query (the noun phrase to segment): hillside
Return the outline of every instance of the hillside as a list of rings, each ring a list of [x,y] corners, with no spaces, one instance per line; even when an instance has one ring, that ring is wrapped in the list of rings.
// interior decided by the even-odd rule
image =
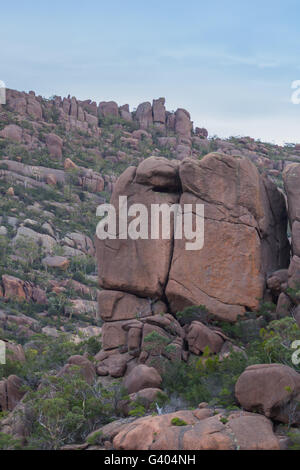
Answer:
[[[154,421],[147,426],[169,431],[169,439],[178,442],[178,427],[163,423],[164,416],[149,417],[153,412],[176,413],[170,418],[201,427],[201,419],[209,420],[207,433],[220,433],[214,446],[232,447],[228,419],[244,420],[240,410],[246,408],[250,429],[262,428],[266,449],[290,445],[299,438],[297,410],[285,409],[283,420],[274,403],[286,400],[286,396],[275,397],[268,410],[256,416],[254,403],[239,407],[234,392],[235,383],[247,367],[279,362],[278,377],[289,375],[283,365],[294,372],[286,386],[293,397],[300,393],[299,369],[291,362],[290,344],[297,338],[299,328],[294,318],[299,301],[298,285],[288,284],[289,247],[287,237],[293,236],[294,258],[298,258],[298,211],[290,209],[298,206],[297,184],[292,187],[282,176],[290,163],[300,163],[300,144],[281,146],[256,141],[249,137],[233,137],[226,140],[208,136],[208,130],[194,126],[188,111],[181,108],[173,112],[166,111],[164,97],[140,104],[135,111],[113,102],[80,101],[73,97],[48,99],[29,93],[7,90],[7,104],[0,106],[0,338],[7,343],[8,364],[0,366],[0,449],[21,447],[55,449],[70,445],[86,448],[113,448],[129,448],[140,432],[144,422],[137,422],[129,430],[124,426],[145,415]],[[162,157],[171,163],[173,179],[178,177],[178,167],[189,183],[200,167],[203,184],[211,179],[209,189],[219,184],[220,160],[232,163],[237,159],[249,173],[240,176],[241,187],[265,187],[268,197],[261,197],[259,190],[246,193],[249,200],[233,207],[238,210],[247,206],[254,220],[240,222],[260,232],[259,249],[267,244],[268,262],[264,268],[264,286],[268,281],[268,288],[257,304],[243,297],[239,290],[253,291],[254,298],[260,291],[250,276],[261,276],[261,268],[245,270],[239,268],[237,258],[234,283],[240,287],[231,292],[239,300],[228,302],[226,279],[220,282],[220,303],[241,310],[228,321],[227,312],[219,316],[213,300],[197,302],[195,308],[172,286],[161,292],[147,290],[139,263],[123,253],[116,262],[98,248],[99,270],[96,261],[95,231],[97,223],[96,208],[118,192],[118,177],[129,167],[139,167],[148,157]],[[128,358],[129,335],[114,347],[114,339],[119,333],[107,334],[110,312],[105,319],[103,313],[111,300],[103,297],[115,289],[133,297],[124,302],[124,311],[135,324],[127,327],[133,346],[140,341],[137,331],[143,328],[151,339]],[[131,368],[126,366],[141,355],[146,359],[137,366],[154,367],[148,356],[164,356],[164,368],[159,360],[145,389],[153,391],[141,397],[137,394],[143,389],[129,382]],[[183,260],[179,267],[173,267],[174,278],[181,285],[197,269],[192,260]],[[142,325],[128,310],[147,308],[150,297],[151,307]],[[199,325],[191,329],[193,322],[205,325],[206,344],[197,344]],[[200,164],[209,153],[212,163],[211,170],[216,179],[204,171]],[[121,279],[124,262],[134,272],[128,285]],[[238,390],[239,404],[245,402],[244,389],[252,379],[247,377]],[[157,252],[150,262],[158,266],[164,256]],[[289,199],[289,227],[287,227],[287,212],[283,192]],[[167,344],[155,335],[163,330],[168,338]],[[197,285],[209,285],[209,281],[199,276]],[[102,315],[99,315],[97,296],[103,303]],[[189,369],[196,357],[198,363],[192,374]],[[294,426],[293,437],[287,438],[290,424]],[[226,256],[234,259],[234,251],[230,246]],[[88,404],[86,413],[82,408],[82,395]],[[187,157],[193,161],[191,169],[185,167]],[[148,172],[144,169],[148,187],[152,184]],[[195,413],[180,410],[198,406]],[[23,418],[18,419],[14,410],[22,410]],[[166,301],[156,307],[153,298]],[[162,436],[157,448],[166,448]],[[283,305],[288,296],[289,305],[283,313]],[[125,320],[114,311],[115,321]],[[275,254],[282,262],[269,261]],[[213,203],[218,209],[222,204],[212,198]],[[108,266],[116,273],[112,280]],[[56,402],[46,401],[55,394]],[[164,263],[171,267],[171,256]],[[126,392],[122,376],[127,377]],[[269,419],[276,425],[273,433]],[[167,192],[165,180],[160,186]],[[213,243],[219,249],[217,235]],[[177,187],[177,200],[182,195]],[[237,434],[242,433],[242,420]],[[164,320],[157,318],[164,311]],[[237,222],[227,219],[233,227]],[[271,275],[280,268],[281,274]],[[117,357],[111,352],[118,348]]]

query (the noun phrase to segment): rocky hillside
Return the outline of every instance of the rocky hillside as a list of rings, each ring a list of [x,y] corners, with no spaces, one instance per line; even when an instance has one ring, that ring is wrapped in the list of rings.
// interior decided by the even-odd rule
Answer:
[[[7,361],[0,368],[0,448],[58,449],[70,445],[76,448],[153,449],[277,449],[300,445],[299,418],[300,371],[292,360],[292,341],[299,339],[299,257],[300,145],[278,146],[255,141],[249,137],[224,139],[209,137],[206,129],[195,127],[185,109],[167,112],[164,98],[140,104],[135,111],[114,102],[94,102],[54,96],[50,99],[7,89],[7,104],[0,106],[0,337],[6,343]],[[142,240],[95,242],[96,207],[109,200],[116,204],[119,195],[128,195],[129,202],[156,203],[203,203],[205,207],[207,245],[197,253],[184,250],[185,240],[148,241],[146,248]]]

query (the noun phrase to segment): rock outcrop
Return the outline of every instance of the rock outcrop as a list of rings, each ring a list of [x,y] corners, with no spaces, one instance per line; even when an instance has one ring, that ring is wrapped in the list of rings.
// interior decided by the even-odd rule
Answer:
[[[246,410],[256,412],[261,412],[267,417],[288,424],[300,423],[300,414],[297,410],[300,399],[300,375],[293,369],[282,364],[261,364],[248,367],[239,378],[236,384],[235,391],[236,397],[241,406]]]
[[[6,379],[2,379],[0,382],[0,411],[12,411],[23,397],[25,392],[22,388],[24,384],[22,380],[17,376],[11,375]]]
[[[205,236],[204,248],[197,253],[197,257],[193,251],[184,250],[184,245],[187,240],[175,240],[174,253],[166,291],[172,310],[179,310],[192,303],[206,305],[211,312],[227,320],[233,320],[242,315],[246,308],[254,309],[258,308],[258,299],[262,299],[266,273],[274,271],[275,267],[287,267],[289,260],[289,249],[286,237],[286,211],[283,197],[269,180],[262,178],[249,160],[210,153],[199,162],[185,159],[180,166],[180,174],[183,190],[180,204],[193,203],[203,203],[205,212]]]
[[[56,159],[61,159],[62,157],[63,140],[57,135],[52,133],[48,134],[45,138],[46,139],[46,143],[50,156]]]
[[[161,384],[162,380],[161,376],[158,373],[155,368],[148,367],[145,365],[139,365],[132,370],[125,378],[123,384],[124,387],[128,392],[130,394],[136,393],[144,389],[151,388],[159,388]]]
[[[78,355],[74,355],[76,356],[71,356],[68,360],[67,364],[61,369],[57,376],[62,376],[66,374],[71,374],[78,370],[82,376],[85,381],[90,385],[92,385],[96,377],[94,365],[86,357]]]
[[[12,124],[5,126],[3,130],[0,133],[0,137],[14,141],[18,143],[20,143],[22,140],[22,128],[17,125],[13,124]]]
[[[3,275],[2,278],[3,291],[3,295],[5,299],[10,299],[22,301],[31,301],[35,302],[39,304],[46,304],[47,302],[46,292],[39,287],[28,281],[24,281],[20,279],[13,276],[7,275]],[[1,287],[1,281],[0,284]]]
[[[287,216],[284,197],[270,180],[261,176],[255,167],[248,159],[213,153],[198,161],[186,159],[181,162],[152,157],[142,162],[137,168],[129,167],[117,181],[111,200],[116,210],[117,220],[122,209],[119,205],[119,196],[127,196],[128,209],[134,204],[143,204],[147,209],[148,227],[151,227],[151,204],[164,204],[166,209],[175,204],[184,210],[185,204],[190,204],[194,211],[196,203],[204,205],[204,246],[198,250],[186,250],[187,238],[178,239],[174,235],[174,220],[170,214],[170,236],[164,239],[159,232],[157,239],[126,238],[124,227],[117,225],[117,239],[96,240],[100,286],[104,289],[99,298],[100,315],[105,322],[103,329],[103,343],[105,351],[122,348],[124,353],[131,349],[134,357],[139,357],[139,363],[154,365],[156,361],[155,356],[168,356],[165,349],[174,351],[171,357],[181,358],[184,349],[183,340],[185,333],[169,312],[173,314],[191,305],[204,305],[215,318],[227,321],[234,321],[248,310],[256,310],[263,296],[268,275],[277,269],[289,267],[289,245],[286,234]],[[223,338],[200,323],[192,325],[186,334],[191,351],[198,355],[207,345],[215,352],[220,351],[224,342]],[[155,316],[154,308],[156,301],[164,301],[167,306],[162,309],[160,321]],[[155,347],[147,350],[146,336],[156,340],[161,346],[155,355]],[[129,221],[133,220],[135,214],[131,214]]]
[[[293,255],[289,269],[289,279],[288,283],[290,288],[296,288],[300,286],[300,183],[300,163],[292,163],[286,167],[283,173],[284,186],[287,194],[289,213],[289,217],[292,234],[292,251]]]
[[[273,431],[271,422],[265,417],[250,413],[240,412],[234,412],[225,417],[221,414],[214,416],[212,411],[203,409],[192,411],[181,411],[160,416],[140,418],[132,423],[123,426],[113,439],[113,448],[117,450],[231,450],[279,450],[279,442]],[[180,419],[183,425],[171,425]]]

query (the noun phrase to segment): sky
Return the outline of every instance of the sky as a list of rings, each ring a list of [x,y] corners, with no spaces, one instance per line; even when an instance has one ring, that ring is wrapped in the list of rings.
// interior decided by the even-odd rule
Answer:
[[[10,88],[25,91],[33,90],[44,97],[69,95],[98,101],[115,100],[120,105],[128,103],[132,109],[142,102],[164,96],[169,111],[182,107],[189,111],[195,125],[207,128],[210,136],[216,135],[223,137],[246,135],[265,141],[282,144],[286,142],[300,142],[300,106],[291,102],[292,82],[300,79],[300,0],[190,0],[186,2],[175,0],[84,0],[53,0],[49,1],[16,0],[9,2],[1,1],[0,18],[0,79]]]

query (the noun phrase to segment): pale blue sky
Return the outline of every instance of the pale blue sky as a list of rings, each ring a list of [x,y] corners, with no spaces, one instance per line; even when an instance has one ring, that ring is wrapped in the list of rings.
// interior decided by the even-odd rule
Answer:
[[[109,0],[70,0],[32,1],[16,0],[1,4],[0,41],[0,80],[4,80],[8,87],[27,91],[32,89],[44,96],[71,94],[81,99],[91,98],[97,101],[114,99],[120,104],[129,103],[132,108],[141,102],[165,96],[168,110],[184,107],[189,110],[196,125],[208,127],[210,135],[218,134],[223,137],[234,135],[248,135],[268,141],[285,142],[300,142],[300,107],[290,102],[292,80],[300,79],[300,0],[213,0],[209,1],[193,0],[186,2],[175,0]]]

